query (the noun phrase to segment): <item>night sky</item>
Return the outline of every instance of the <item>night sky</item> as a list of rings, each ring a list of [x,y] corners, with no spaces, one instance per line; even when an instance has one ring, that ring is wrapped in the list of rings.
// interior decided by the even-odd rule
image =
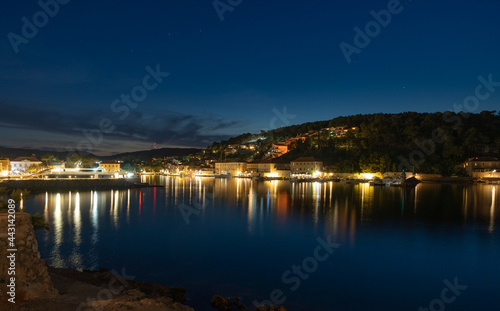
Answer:
[[[243,133],[361,113],[417,111],[428,112],[452,110],[476,89],[480,75],[500,82],[500,0],[400,1],[364,1],[344,0],[278,1],[220,0],[217,4],[218,12],[211,0],[73,1],[50,8],[52,17],[44,13],[37,1],[5,0],[0,15],[1,36],[0,44],[0,146],[62,150],[67,147],[101,154],[148,149],[156,142],[162,147],[205,147],[213,142]],[[351,55],[349,64],[340,47],[342,41],[354,47],[355,27],[364,30],[366,24],[375,20],[370,11],[388,10],[388,6],[396,13],[390,13],[390,22],[377,30],[372,22],[370,43]],[[500,89],[481,104],[478,110],[499,110]],[[29,38],[22,35],[25,22],[32,23],[35,15],[39,27],[24,27]],[[135,93],[127,105],[120,96]],[[157,70],[163,72],[155,78],[149,74]],[[90,143],[83,132],[91,136]],[[288,117],[283,119],[284,108]]]

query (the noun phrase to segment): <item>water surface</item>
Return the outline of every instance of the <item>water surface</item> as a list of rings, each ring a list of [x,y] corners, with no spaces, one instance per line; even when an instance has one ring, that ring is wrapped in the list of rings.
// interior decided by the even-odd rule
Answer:
[[[468,185],[420,184],[414,189],[371,187],[367,184],[349,185],[338,183],[292,183],[288,181],[257,182],[246,179],[147,177],[147,181],[160,187],[128,190],[48,193],[37,194],[23,203],[25,212],[40,212],[50,224],[51,231],[37,233],[41,255],[51,266],[84,269],[105,268],[125,271],[139,280],[187,288],[188,304],[199,310],[210,310],[209,303],[211,295],[240,296],[249,307],[254,299],[261,301],[269,299],[273,290],[281,290],[286,298],[283,304],[291,310],[417,310],[434,302],[437,311],[445,279],[467,286],[453,302],[445,305],[446,310],[496,310],[497,296],[500,285],[500,227],[499,185]],[[283,282],[283,274],[308,260],[319,245],[318,238],[335,241],[341,245],[326,260],[309,267],[311,271],[290,282],[291,273]]]

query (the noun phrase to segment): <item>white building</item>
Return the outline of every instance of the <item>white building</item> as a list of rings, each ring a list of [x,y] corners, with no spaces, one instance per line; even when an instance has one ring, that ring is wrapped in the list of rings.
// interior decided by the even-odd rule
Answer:
[[[43,163],[34,157],[19,157],[11,161],[11,172],[16,173],[23,173],[28,172],[28,169],[32,166],[38,166],[42,164]]]

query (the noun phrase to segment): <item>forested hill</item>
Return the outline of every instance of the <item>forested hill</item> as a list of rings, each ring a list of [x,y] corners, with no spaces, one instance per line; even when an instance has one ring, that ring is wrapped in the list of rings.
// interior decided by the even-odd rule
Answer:
[[[310,137],[303,143],[297,143],[295,149],[281,157],[287,161],[300,156],[313,156],[324,161],[325,165],[336,166],[337,171],[389,171],[414,168],[416,172],[429,173],[438,173],[449,175],[460,173],[456,166],[471,157],[484,155],[498,157],[500,146],[500,114],[495,111],[484,111],[477,114],[457,114],[452,112],[440,113],[424,113],[408,112],[396,114],[373,114],[338,117],[329,121],[321,121],[280,128],[263,134],[267,137],[262,143],[270,144],[311,131],[319,131],[317,136]],[[359,133],[348,132],[344,137],[333,136],[323,129],[345,125],[359,128]]]

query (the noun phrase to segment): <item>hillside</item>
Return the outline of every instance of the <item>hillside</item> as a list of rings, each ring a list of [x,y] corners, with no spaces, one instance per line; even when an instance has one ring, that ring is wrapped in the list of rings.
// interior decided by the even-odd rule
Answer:
[[[409,112],[394,114],[361,114],[285,127],[261,133],[258,141],[254,158],[262,158],[272,153],[272,144],[313,132],[303,141],[299,139],[290,146],[293,150],[280,157],[285,160],[292,160],[301,156],[313,156],[323,161],[325,165],[338,172],[364,171],[363,172],[414,170],[421,173],[437,173],[447,175],[460,174],[460,170],[457,166],[468,158],[483,155],[499,157],[500,141],[500,115],[495,111],[485,111],[475,114],[455,113],[451,112],[425,113]],[[209,149],[214,153],[221,152],[230,144],[247,144],[253,135],[245,134],[213,145]],[[331,128],[346,126],[359,128],[359,132],[350,132],[341,136],[332,134]],[[247,154],[238,152],[228,157],[248,158]]]

